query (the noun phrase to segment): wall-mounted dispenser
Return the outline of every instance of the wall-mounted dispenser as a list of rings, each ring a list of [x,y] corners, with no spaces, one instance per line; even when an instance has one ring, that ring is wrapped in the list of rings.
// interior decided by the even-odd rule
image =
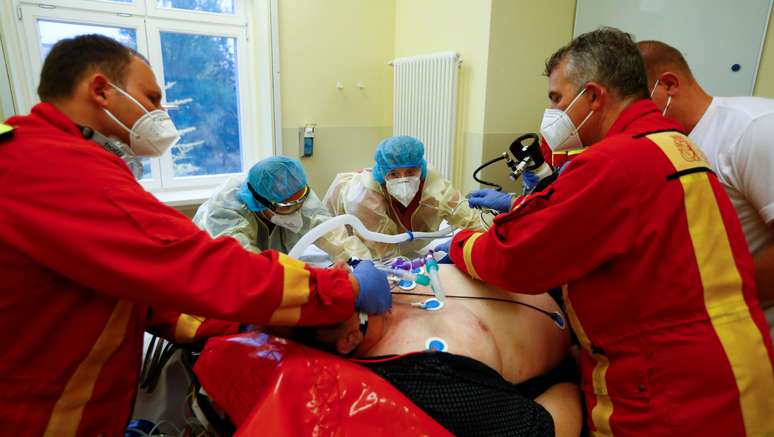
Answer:
[[[313,155],[316,124],[308,123],[303,127],[299,129],[299,133],[300,139],[299,143],[301,147],[299,152],[300,156],[304,157],[308,157]]]

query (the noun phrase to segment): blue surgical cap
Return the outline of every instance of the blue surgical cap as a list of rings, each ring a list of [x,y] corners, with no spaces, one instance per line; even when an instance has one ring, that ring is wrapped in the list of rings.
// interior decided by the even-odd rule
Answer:
[[[270,201],[280,203],[285,201],[307,185],[307,179],[303,168],[298,160],[280,156],[275,156],[260,161],[251,167],[239,193],[239,198],[251,211],[260,212],[267,208],[255,199],[247,186],[248,182],[258,194]]]
[[[427,164],[424,158],[424,144],[416,138],[409,136],[393,136],[382,141],[378,144],[374,158],[375,162],[372,175],[375,181],[381,184],[385,184],[385,175],[395,168],[421,168],[421,178],[425,179],[427,170]]]

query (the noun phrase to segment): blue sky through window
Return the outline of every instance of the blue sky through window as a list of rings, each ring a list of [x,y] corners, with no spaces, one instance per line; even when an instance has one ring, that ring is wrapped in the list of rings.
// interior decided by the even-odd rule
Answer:
[[[234,173],[242,171],[242,150],[239,119],[238,82],[236,38],[171,32],[160,32],[167,101],[180,107],[169,113],[182,135],[180,143],[171,150],[175,177],[212,174]]]
[[[157,7],[181,9],[196,11],[227,14],[233,15],[235,13],[234,8],[234,0],[156,0]]]

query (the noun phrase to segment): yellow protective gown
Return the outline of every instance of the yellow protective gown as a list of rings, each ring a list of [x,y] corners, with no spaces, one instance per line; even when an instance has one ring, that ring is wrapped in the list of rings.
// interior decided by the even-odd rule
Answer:
[[[296,234],[287,229],[276,225],[271,230],[265,221],[258,217],[257,213],[250,210],[237,198],[244,179],[233,176],[218,188],[210,199],[200,206],[193,219],[194,223],[214,237],[226,235],[235,239],[246,249],[257,252],[272,249],[287,254],[300,238],[312,228],[331,218],[330,214],[322,204],[314,191],[310,192],[300,211],[303,221],[302,229]],[[370,259],[369,251],[357,237],[349,235],[344,227],[332,231],[315,241],[315,245],[324,251],[334,260],[346,260],[353,256],[362,259]]]
[[[370,231],[393,235],[407,232],[392,206],[391,199],[384,187],[373,179],[370,168],[356,173],[339,173],[325,195],[323,202],[332,215],[352,214],[359,218]],[[411,216],[412,232],[430,232],[438,230],[443,220],[456,227],[474,230],[484,230],[486,223],[480,212],[470,208],[460,192],[456,189],[436,171],[428,169],[418,207]],[[387,244],[368,241],[364,241],[374,259],[389,258],[397,256],[415,256],[417,252],[428,244],[429,240],[415,240],[398,245]]]

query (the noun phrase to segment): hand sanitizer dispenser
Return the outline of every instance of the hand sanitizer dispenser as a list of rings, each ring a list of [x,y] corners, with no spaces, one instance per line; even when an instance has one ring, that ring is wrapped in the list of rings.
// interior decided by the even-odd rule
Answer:
[[[300,129],[301,137],[301,143],[302,147],[301,154],[302,157],[308,157],[313,155],[315,132],[316,124],[307,124],[306,126]]]

